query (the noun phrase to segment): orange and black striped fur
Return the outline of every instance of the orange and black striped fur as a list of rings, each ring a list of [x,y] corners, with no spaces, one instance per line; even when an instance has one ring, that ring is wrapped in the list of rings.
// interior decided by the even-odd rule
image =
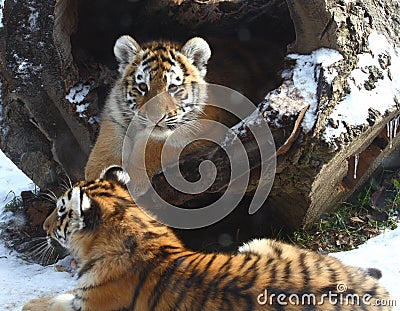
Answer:
[[[56,209],[43,224],[50,237],[67,247],[78,263],[78,287],[73,293],[49,298],[36,299],[25,305],[24,311],[50,310],[77,310],[88,311],[133,310],[143,311],[150,310],[290,310],[390,310],[390,307],[373,307],[375,299],[389,299],[388,293],[375,279],[362,270],[342,264],[339,260],[267,239],[253,241],[241,247],[239,254],[205,253],[191,251],[184,246],[172,230],[146,215],[132,200],[125,186],[128,179],[127,175],[120,167],[111,167],[96,181],[81,181],[58,199]],[[319,304],[322,295],[338,294],[338,284],[345,284],[347,288],[346,294],[363,296],[370,295],[370,305],[355,305],[342,303],[330,304],[326,297],[324,304]],[[290,304],[288,298],[298,294],[301,303],[303,295],[316,295],[316,304]],[[287,295],[285,299],[278,303],[278,295]]]
[[[102,115],[102,121],[99,135],[90,155],[85,170],[86,179],[91,180],[97,178],[102,170],[110,165],[121,165],[123,144],[128,128],[134,119],[134,126],[129,132],[129,141],[132,145],[133,151],[131,164],[137,166],[137,173],[131,174],[134,196],[144,194],[150,185],[145,182],[145,176],[140,172],[145,171],[150,178],[157,172],[161,170],[161,149],[166,148],[180,148],[190,142],[194,132],[206,131],[198,121],[206,119],[232,125],[233,119],[224,111],[208,104],[207,88],[205,84],[206,66],[211,55],[211,51],[206,41],[200,38],[192,38],[182,46],[173,42],[159,41],[150,42],[141,46],[130,36],[125,35],[118,39],[114,48],[114,52],[119,65],[119,77],[109,95]],[[168,140],[168,146],[164,146],[165,140],[173,135],[173,139]],[[172,150],[165,153],[172,154]]]

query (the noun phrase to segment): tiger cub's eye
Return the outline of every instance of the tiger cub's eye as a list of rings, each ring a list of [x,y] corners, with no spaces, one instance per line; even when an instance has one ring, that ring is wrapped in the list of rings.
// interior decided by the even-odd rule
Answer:
[[[138,85],[139,89],[140,90],[144,92],[147,92],[147,84],[142,82],[143,83],[141,83]]]
[[[174,84],[170,84],[168,87],[168,91],[170,92],[174,92],[177,91],[178,87],[178,86]]]

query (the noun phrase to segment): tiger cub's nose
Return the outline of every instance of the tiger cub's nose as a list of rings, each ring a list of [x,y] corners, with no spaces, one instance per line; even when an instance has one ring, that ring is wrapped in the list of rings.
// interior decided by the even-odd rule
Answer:
[[[42,226],[44,231],[48,232],[49,226],[49,217],[47,218],[46,219],[43,224],[43,226]]]
[[[55,209],[46,219],[43,224],[43,230],[47,232],[47,233],[50,232],[50,227],[51,229],[52,222],[55,222],[57,217],[57,209]]]

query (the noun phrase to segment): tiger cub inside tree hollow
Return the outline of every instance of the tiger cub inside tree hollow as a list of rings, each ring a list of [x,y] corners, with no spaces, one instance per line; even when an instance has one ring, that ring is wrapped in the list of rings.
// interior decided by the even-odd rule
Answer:
[[[57,201],[56,208],[46,220],[43,226],[49,236],[68,249],[77,262],[78,287],[72,293],[32,300],[24,306],[23,311],[108,311],[117,310],[134,311],[227,310],[231,311],[258,310],[318,310],[322,311],[337,310],[391,310],[391,306],[385,306],[390,296],[377,280],[361,269],[345,265],[335,258],[311,252],[269,239],[254,240],[242,246],[238,254],[209,253],[195,252],[187,248],[170,228],[158,222],[140,209],[131,197],[126,187],[130,177],[119,167],[111,167],[102,174],[101,178],[93,181],[82,181],[66,191]]]
[[[173,154],[174,149],[181,148],[190,141],[192,132],[206,132],[212,130],[200,125],[199,120],[212,120],[230,126],[234,124],[236,120],[226,111],[215,106],[207,104],[208,98],[205,84],[206,66],[211,54],[210,47],[204,39],[196,37],[191,39],[181,46],[175,43],[163,41],[156,41],[145,44],[141,47],[134,39],[126,35],[117,40],[114,49],[114,53],[119,64],[119,77],[109,95],[104,108],[99,135],[89,157],[85,171],[86,179],[91,180],[97,177],[104,168],[110,165],[121,165],[123,144],[129,125],[133,119],[137,120],[133,133],[130,129],[129,138],[133,152],[130,156],[129,164],[135,169],[135,174],[131,174],[132,182],[132,193],[135,197],[144,194],[151,184],[147,182],[146,172],[150,180],[156,172],[161,171],[161,153],[164,147],[164,155]],[[200,142],[183,151],[193,151],[202,146]],[[171,136],[172,138],[165,144],[166,139]],[[158,95],[157,100],[150,100]]]

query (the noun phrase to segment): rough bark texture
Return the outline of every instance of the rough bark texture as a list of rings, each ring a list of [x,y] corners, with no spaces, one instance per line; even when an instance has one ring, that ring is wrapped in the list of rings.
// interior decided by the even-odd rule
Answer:
[[[269,123],[277,148],[284,146],[278,157],[277,172],[272,190],[264,206],[256,215],[248,216],[246,206],[257,184],[258,173],[257,152],[245,130],[241,138],[248,146],[253,168],[247,194],[235,212],[213,229],[220,237],[225,232],[233,242],[270,230],[294,229],[312,222],[322,213],[346,198],[365,181],[380,162],[400,144],[399,136],[394,139],[391,149],[385,134],[387,123],[398,115],[398,94],[393,94],[393,107],[382,113],[371,110],[369,119],[362,125],[344,124],[346,132],[333,139],[326,139],[327,126],[339,126],[332,116],[334,110],[350,91],[349,76],[356,67],[360,53],[369,53],[368,36],[374,30],[384,35],[393,45],[400,46],[399,3],[394,1],[372,0],[353,1],[335,0],[210,1],[182,1],[178,0],[148,1],[124,1],[117,5],[109,1],[47,0],[5,0],[3,21],[4,27],[0,29],[0,67],[2,90],[1,149],[43,189],[57,189],[60,181],[67,175],[74,181],[82,178],[84,165],[96,137],[99,125],[97,117],[115,75],[116,64],[113,59],[112,47],[117,37],[125,33],[133,35],[139,42],[151,39],[163,38],[181,41],[195,35],[201,35],[209,41],[214,52],[209,67],[211,82],[220,83],[241,91],[259,105],[260,110]],[[292,58],[283,59],[287,49],[289,53],[309,54],[322,47],[338,50],[342,55],[342,60],[328,66],[315,66],[316,87],[315,92],[316,103],[311,103],[302,94],[294,80],[293,69],[296,65]],[[219,196],[228,182],[227,176],[221,175],[213,186],[201,196],[184,195],[168,188],[161,174],[153,180],[156,189],[173,203],[193,207],[203,205]],[[216,148],[182,159],[182,167],[191,168],[205,159],[216,161],[223,167],[226,163],[221,157],[221,151]],[[379,60],[380,67],[370,66],[367,73],[370,77],[364,88],[372,90],[390,64],[390,55],[380,55]],[[316,116],[312,128],[305,131],[300,114],[310,104],[306,118]],[[353,157],[360,152],[360,164],[357,178],[353,178]],[[193,179],[193,170],[183,170],[183,174]],[[327,79],[327,73],[337,72],[333,79]],[[281,78],[277,73],[283,69],[288,73]],[[202,233],[196,232],[200,243]]]
[[[3,95],[2,148],[15,163],[43,189],[52,188],[59,183],[60,177],[67,173],[74,180],[83,177],[82,171],[94,137],[93,129],[73,113],[73,108],[65,99],[68,90],[80,79],[78,69],[73,60],[69,38],[76,27],[75,1],[49,1],[44,3],[40,1],[6,1],[4,9],[4,26],[1,36],[1,68],[3,87]]]
[[[344,124],[346,132],[332,140],[327,141],[324,136],[328,124],[332,121],[331,117],[333,109],[341,103],[346,95],[350,92],[348,78],[357,65],[357,61],[360,53],[370,53],[368,39],[370,32],[376,31],[384,35],[389,41],[398,46],[399,21],[396,17],[399,7],[398,3],[382,1],[353,1],[349,3],[342,1],[328,1],[325,7],[325,1],[287,1],[296,27],[296,42],[290,46],[290,52],[309,53],[317,47],[326,47],[336,49],[343,55],[343,60],[332,65],[339,74],[331,81],[324,80],[324,71],[329,71],[329,68],[317,68],[320,72],[317,90],[318,105],[316,122],[311,132],[304,135],[299,146],[279,159],[276,181],[268,202],[276,202],[284,210],[290,210],[292,202],[297,202],[299,206],[297,221],[291,223],[294,227],[304,224],[309,224],[320,216],[323,212],[332,208],[345,199],[367,180],[383,159],[395,150],[399,143],[398,137],[393,142],[393,147],[389,146],[385,126],[399,114],[398,89],[393,92],[392,106],[383,113],[369,109],[370,117],[361,125]],[[372,89],[365,83],[364,87],[368,90],[373,90],[378,79],[375,71],[381,73],[386,69],[385,60],[388,56],[383,53],[379,57],[380,68],[369,66],[367,74],[373,82]],[[274,115],[274,109],[283,114],[279,104],[280,96],[273,98],[267,96],[266,106],[269,115]],[[354,156],[359,153],[360,158],[356,178],[354,178]],[[323,24],[317,28],[318,20]],[[279,103],[273,109],[274,101]],[[310,10],[309,5],[318,9]],[[384,100],[384,93],[379,100]],[[365,103],[355,103],[361,105]]]

